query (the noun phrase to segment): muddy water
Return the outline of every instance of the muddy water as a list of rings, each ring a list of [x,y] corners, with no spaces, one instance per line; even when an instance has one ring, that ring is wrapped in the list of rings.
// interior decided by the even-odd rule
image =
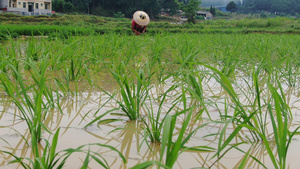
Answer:
[[[61,98],[60,103],[63,115],[56,110],[51,111],[51,116],[46,117],[45,123],[52,132],[56,131],[60,126],[61,130],[59,137],[58,146],[57,150],[60,151],[69,148],[75,148],[79,146],[94,143],[99,143],[112,146],[119,150],[127,158],[127,164],[123,163],[120,157],[117,153],[106,148],[94,146],[90,146],[91,150],[100,154],[104,157],[111,168],[118,168],[123,169],[128,168],[145,161],[154,160],[159,161],[160,145],[156,144],[146,144],[143,135],[142,124],[136,120],[136,122],[128,121],[128,117],[109,114],[105,119],[121,119],[122,121],[98,125],[95,123],[85,128],[83,127],[94,119],[93,115],[109,97],[98,89],[87,87],[87,83],[78,83],[79,91],[77,96],[72,96]],[[1,93],[0,112],[0,149],[12,152],[21,157],[31,157],[30,147],[26,145],[22,137],[24,137],[29,141],[29,133],[25,121],[21,120],[17,108],[10,102],[10,98]],[[213,153],[187,151],[182,153],[175,164],[174,168],[180,168],[209,167],[213,164],[213,168],[237,168],[241,162],[245,155],[239,151],[232,149],[217,163],[215,158],[211,159]],[[219,137],[215,136],[203,137],[211,134],[220,133],[225,124],[211,123],[210,124],[198,130],[189,141],[187,146],[208,146],[217,148]],[[260,142],[252,144],[244,144],[238,147],[249,152],[269,168],[273,168],[272,164],[264,147]],[[300,166],[298,155],[300,151],[300,138],[297,136],[292,142],[289,149],[287,160],[289,168],[296,168]],[[291,127],[293,129],[300,125],[299,107],[296,94],[288,88],[286,90],[288,101],[291,105],[294,118]],[[85,157],[84,154],[77,153],[71,156],[67,161],[65,168],[80,168]],[[0,153],[0,168],[23,168],[15,164],[8,165],[6,164],[14,158],[6,154]],[[214,95],[224,92],[213,81],[203,87],[207,97],[214,91]],[[203,120],[194,122],[187,128],[187,134],[206,121],[207,115],[203,114]],[[246,162],[246,168],[262,168],[254,159],[248,158]],[[101,108],[100,114],[118,106],[114,101],[110,101],[107,105]],[[106,80],[98,80],[103,88],[113,92],[117,87],[112,84],[104,85]],[[219,119],[219,112],[214,108],[210,108],[209,112],[212,119]],[[92,161],[89,166],[92,168],[100,168],[99,164]],[[227,129],[228,136],[233,131],[234,127],[230,125]],[[44,131],[43,138],[49,139],[49,134]],[[233,142],[240,142],[244,138],[236,138]],[[275,143],[271,143],[274,152],[276,152]],[[179,131],[175,131],[175,138]],[[225,110],[220,106],[221,111]],[[243,132],[247,134],[248,130]],[[151,147],[152,151],[147,147]]]

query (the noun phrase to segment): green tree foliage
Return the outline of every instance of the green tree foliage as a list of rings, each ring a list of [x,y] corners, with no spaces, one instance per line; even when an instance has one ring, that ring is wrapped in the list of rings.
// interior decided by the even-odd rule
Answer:
[[[52,10],[58,12],[63,12],[64,10],[63,11],[63,6],[65,2],[64,0],[52,0]]]
[[[210,11],[210,12],[214,17],[216,14],[216,8],[213,8],[211,4]]]
[[[289,9],[290,2],[286,1],[278,0],[276,0],[275,3],[273,3],[270,9],[271,12],[280,12],[289,13],[290,7]]]
[[[108,16],[114,16],[118,13],[123,14],[127,17],[132,17],[133,13],[138,10],[142,10],[148,13],[151,18],[155,17],[159,15],[162,8],[167,9],[172,14],[176,13],[177,9],[177,3],[173,0],[142,0],[144,1],[138,0],[83,0],[52,0],[53,10],[60,12],[67,13],[71,11],[79,13],[89,13],[97,15]],[[73,7],[70,5],[72,3]]]
[[[65,13],[69,13],[74,12],[74,8],[75,10],[74,6],[71,2],[62,0],[52,0],[52,7],[53,11]]]
[[[179,8],[180,9],[184,12],[186,17],[187,17],[189,23],[195,23],[195,19],[196,13],[200,8],[199,7],[201,3],[201,1],[195,0],[189,0],[188,2],[184,1],[182,2],[178,2]]]
[[[230,1],[226,7],[226,10],[231,12],[235,12],[237,10],[237,6],[234,1],[231,1],[231,3]]]
[[[176,0],[164,0],[162,3],[162,8],[167,9],[165,10],[169,10],[169,13],[172,15],[177,13],[177,11],[178,7],[176,2],[174,1]]]
[[[294,13],[300,13],[300,0],[244,0],[244,1],[243,5],[239,7],[239,11],[245,13],[249,13],[260,12],[265,11],[275,13],[284,13],[289,14],[293,12]]]

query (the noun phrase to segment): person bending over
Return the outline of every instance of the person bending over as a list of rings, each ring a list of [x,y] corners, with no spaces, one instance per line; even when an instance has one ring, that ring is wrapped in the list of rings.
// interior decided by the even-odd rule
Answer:
[[[135,35],[139,35],[143,33],[147,30],[147,25],[149,24],[150,20],[150,19],[147,13],[143,11],[136,11],[133,15],[133,17],[131,27],[132,30]]]

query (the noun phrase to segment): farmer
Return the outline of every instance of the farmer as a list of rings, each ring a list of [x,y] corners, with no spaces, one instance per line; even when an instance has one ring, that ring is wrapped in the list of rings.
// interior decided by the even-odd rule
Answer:
[[[133,19],[132,21],[131,28],[133,32],[135,35],[139,35],[145,32],[147,28],[147,26],[150,21],[150,19],[147,13],[143,11],[136,11],[133,15]]]

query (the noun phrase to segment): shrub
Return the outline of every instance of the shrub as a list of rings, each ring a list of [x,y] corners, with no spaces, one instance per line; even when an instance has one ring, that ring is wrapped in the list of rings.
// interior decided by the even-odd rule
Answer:
[[[11,38],[18,38],[20,35],[18,33],[14,32],[12,33],[11,34]]]
[[[113,14],[114,18],[124,18],[125,17],[125,13],[124,15],[123,13],[119,11],[120,12],[114,13]]]
[[[6,34],[5,34],[1,32],[0,33],[0,40],[2,41],[7,39],[7,38]]]

